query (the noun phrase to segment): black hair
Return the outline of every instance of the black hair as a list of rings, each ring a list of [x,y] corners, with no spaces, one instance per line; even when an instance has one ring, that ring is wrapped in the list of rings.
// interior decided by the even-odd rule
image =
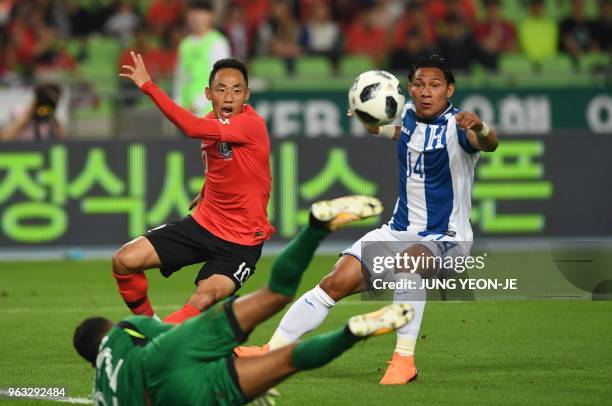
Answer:
[[[113,325],[108,319],[101,317],[93,317],[85,320],[76,328],[73,337],[73,344],[77,352],[95,368],[95,365],[99,346],[102,339],[108,330],[109,325]]]
[[[221,69],[230,68],[239,70],[242,74],[245,80],[247,87],[249,82],[248,79],[248,74],[246,66],[240,60],[233,58],[227,58],[218,60],[214,65],[209,77],[209,86],[212,86],[212,83],[217,72],[221,70]]]
[[[410,69],[408,76],[410,83],[414,78],[414,76],[418,68],[436,68],[442,71],[444,75],[447,85],[454,84],[455,80],[454,75],[450,69],[447,65],[445,59],[436,54],[430,54],[432,55],[427,55],[420,58],[414,63]]]
[[[213,7],[210,1],[206,0],[190,0],[187,5],[187,9],[195,9],[200,10],[213,11]]]

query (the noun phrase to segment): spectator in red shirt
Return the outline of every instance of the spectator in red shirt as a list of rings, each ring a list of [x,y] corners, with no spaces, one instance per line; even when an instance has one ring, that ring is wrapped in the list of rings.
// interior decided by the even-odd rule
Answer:
[[[388,39],[386,30],[377,26],[374,16],[371,10],[366,10],[360,14],[348,28],[346,36],[346,52],[349,54],[361,54],[370,56],[375,63],[380,66],[387,54],[388,47],[387,43]]]
[[[405,70],[420,58],[425,55],[430,53],[436,41],[436,34],[433,25],[426,12],[422,2],[418,1],[408,6],[404,14],[400,19],[397,26],[393,43],[393,48],[390,55],[389,62],[389,68],[392,70]]]
[[[420,37],[425,41],[425,46],[430,47],[435,43],[437,36],[435,29],[435,25],[427,13],[423,0],[417,0],[412,2],[406,7],[405,11],[398,21],[394,29],[393,48],[401,48],[404,44],[404,40],[409,32],[418,32]]]
[[[141,26],[136,31],[130,48],[142,55],[149,72],[155,80],[165,79],[172,75],[174,68],[174,60],[177,56],[174,52],[174,57],[162,49],[150,45],[150,33],[146,26]],[[128,64],[132,62],[131,52],[127,49],[122,52],[119,61],[119,67]]]
[[[153,0],[146,13],[146,20],[149,25],[153,27],[156,26],[170,26],[178,23],[184,10],[184,4],[183,0]]]
[[[165,318],[166,322],[180,322],[199,313],[238,290],[254,271],[264,242],[274,231],[267,218],[267,208],[271,187],[269,159],[270,145],[265,120],[251,107],[245,103],[250,95],[247,71],[244,65],[236,59],[222,59],[215,63],[209,77],[209,85],[205,91],[207,98],[212,101],[213,111],[203,118],[199,118],[175,103],[158,87],[152,82],[141,55],[132,53],[133,64],[124,65],[122,76],[130,79],[152,99],[169,120],[188,136],[201,140],[201,150],[206,180],[199,195],[192,204],[195,208],[193,215],[156,228],[128,243],[113,255],[113,273],[124,300],[133,313],[153,316],[154,312],[147,296],[148,283],[143,271],[158,267],[166,278],[184,266],[205,261],[196,279],[197,289],[183,308]]]
[[[488,67],[492,69],[496,69],[499,54],[506,52],[513,52],[517,51],[516,30],[512,23],[504,19],[502,14],[499,0],[485,0],[485,16],[482,22],[477,25],[475,31],[475,35],[482,52],[482,62]]]
[[[150,43],[150,33],[146,26],[140,26],[136,31],[130,48],[142,55],[144,61],[152,77],[156,80],[171,78],[173,74],[176,60],[176,47],[171,51],[154,47]],[[140,92],[134,92],[133,88],[129,83],[122,81],[120,85],[123,104],[129,106],[133,105],[141,96]],[[119,58],[118,64],[119,72],[121,66],[132,63],[131,51],[125,49],[121,54]]]
[[[264,21],[270,11],[271,7],[271,0],[234,0],[235,7],[241,7],[244,11],[247,17],[247,23],[249,27],[249,32],[256,32]]]
[[[429,15],[433,20],[435,24],[442,23],[452,14],[464,24],[472,25],[476,20],[476,9],[473,0],[428,0],[426,3],[427,11]]]
[[[23,68],[28,69],[34,64],[35,56],[35,51],[37,40],[36,31],[31,22],[35,11],[27,3],[15,5],[15,18],[8,24],[7,31],[9,34],[10,40],[15,50],[15,54],[16,62]]]
[[[36,24],[36,33],[37,41],[34,50],[34,64],[35,62],[34,73],[40,73],[41,71],[60,70],[73,70],[76,66],[76,62],[65,49],[65,43],[59,36],[57,30],[45,24]]]

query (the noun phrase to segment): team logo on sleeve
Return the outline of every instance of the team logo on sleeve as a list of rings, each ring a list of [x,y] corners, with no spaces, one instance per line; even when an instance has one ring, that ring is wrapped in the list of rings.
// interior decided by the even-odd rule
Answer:
[[[232,154],[232,146],[230,143],[226,142],[221,142],[223,143],[219,143],[219,147],[218,149],[220,154],[226,159],[227,159],[231,158]]]

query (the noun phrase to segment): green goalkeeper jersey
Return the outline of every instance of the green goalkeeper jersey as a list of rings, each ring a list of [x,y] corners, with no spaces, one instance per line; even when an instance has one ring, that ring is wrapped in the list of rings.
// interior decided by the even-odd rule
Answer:
[[[228,41],[221,33],[214,29],[202,36],[189,35],[182,40],[179,46],[174,88],[175,98],[181,106],[201,116],[207,114],[211,109],[211,105],[205,96],[205,89],[208,85],[209,76],[214,64],[217,60],[229,57],[231,53]]]
[[[172,328],[173,326],[148,317],[140,316],[132,316],[124,319],[112,328],[101,342],[96,362],[95,379],[93,394],[93,401],[95,405],[145,405],[143,357],[145,344],[155,337]]]

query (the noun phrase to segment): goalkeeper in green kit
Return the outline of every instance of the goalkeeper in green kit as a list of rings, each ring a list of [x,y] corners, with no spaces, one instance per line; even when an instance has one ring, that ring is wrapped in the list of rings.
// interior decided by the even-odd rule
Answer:
[[[255,327],[282,309],[295,295],[301,278],[321,241],[332,231],[347,223],[380,214],[382,206],[377,199],[365,196],[348,196],[337,199],[317,202],[312,206],[309,224],[290,242],[274,261],[267,286],[240,298],[232,297],[180,325],[169,325],[145,316],[131,316],[116,324],[102,317],[89,318],[82,322],[75,331],[73,342],[78,353],[96,368],[93,400],[96,405],[240,405],[257,398],[297,371],[321,367],[349,349],[358,341],[371,336],[391,332],[409,322],[414,314],[410,304],[392,304],[372,313],[352,317],[344,327],[279,349],[260,356],[241,358],[233,357],[233,349],[244,342]]]

